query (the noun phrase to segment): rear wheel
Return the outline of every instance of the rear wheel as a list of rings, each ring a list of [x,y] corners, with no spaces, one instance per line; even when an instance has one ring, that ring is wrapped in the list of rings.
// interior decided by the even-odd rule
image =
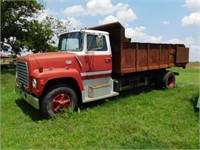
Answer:
[[[162,85],[163,83],[163,88],[170,89],[174,88],[175,84],[175,76],[173,72],[169,71],[168,71],[163,78]]]
[[[56,113],[68,111],[68,112],[72,111],[76,111],[77,109],[77,103],[78,101],[77,96],[74,90],[69,87],[59,87],[50,91],[46,94],[42,100],[41,105],[41,112],[44,118],[49,118],[53,117]]]
[[[174,88],[175,84],[175,76],[173,72],[169,71],[164,71],[162,72],[158,72],[160,73],[156,76],[155,83],[155,87],[158,89],[169,89]]]

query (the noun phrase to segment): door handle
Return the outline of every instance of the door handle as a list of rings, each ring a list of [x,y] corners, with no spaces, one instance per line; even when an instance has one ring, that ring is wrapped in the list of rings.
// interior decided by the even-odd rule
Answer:
[[[110,63],[111,62],[111,58],[105,58],[105,63]]]

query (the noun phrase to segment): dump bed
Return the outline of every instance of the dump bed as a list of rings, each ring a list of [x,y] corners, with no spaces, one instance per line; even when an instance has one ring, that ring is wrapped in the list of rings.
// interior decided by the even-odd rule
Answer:
[[[123,26],[118,22],[113,23],[109,24],[93,27],[89,29],[96,30],[106,31],[109,32],[110,39],[112,52],[113,69],[113,73],[120,73],[120,74],[136,72],[142,71],[153,70],[157,69],[168,68],[176,66],[185,68],[186,64],[188,63],[189,57],[189,48],[187,48],[182,44],[172,44],[150,43],[143,43],[131,42],[131,39],[126,38],[125,35],[125,30]]]

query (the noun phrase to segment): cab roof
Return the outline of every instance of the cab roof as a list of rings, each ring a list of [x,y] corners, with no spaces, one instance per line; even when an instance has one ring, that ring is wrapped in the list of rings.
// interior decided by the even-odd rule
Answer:
[[[59,36],[67,33],[79,32],[92,33],[97,34],[101,34],[108,35],[109,33],[105,31],[93,30],[83,29],[79,29],[81,30],[74,30],[67,32],[65,32],[59,35]]]

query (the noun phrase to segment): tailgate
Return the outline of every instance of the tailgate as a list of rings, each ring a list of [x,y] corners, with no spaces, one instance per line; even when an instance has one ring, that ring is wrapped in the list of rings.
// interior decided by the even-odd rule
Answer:
[[[189,48],[183,47],[177,47],[176,52],[175,65],[179,67],[184,67],[185,69],[185,65],[189,62]]]

